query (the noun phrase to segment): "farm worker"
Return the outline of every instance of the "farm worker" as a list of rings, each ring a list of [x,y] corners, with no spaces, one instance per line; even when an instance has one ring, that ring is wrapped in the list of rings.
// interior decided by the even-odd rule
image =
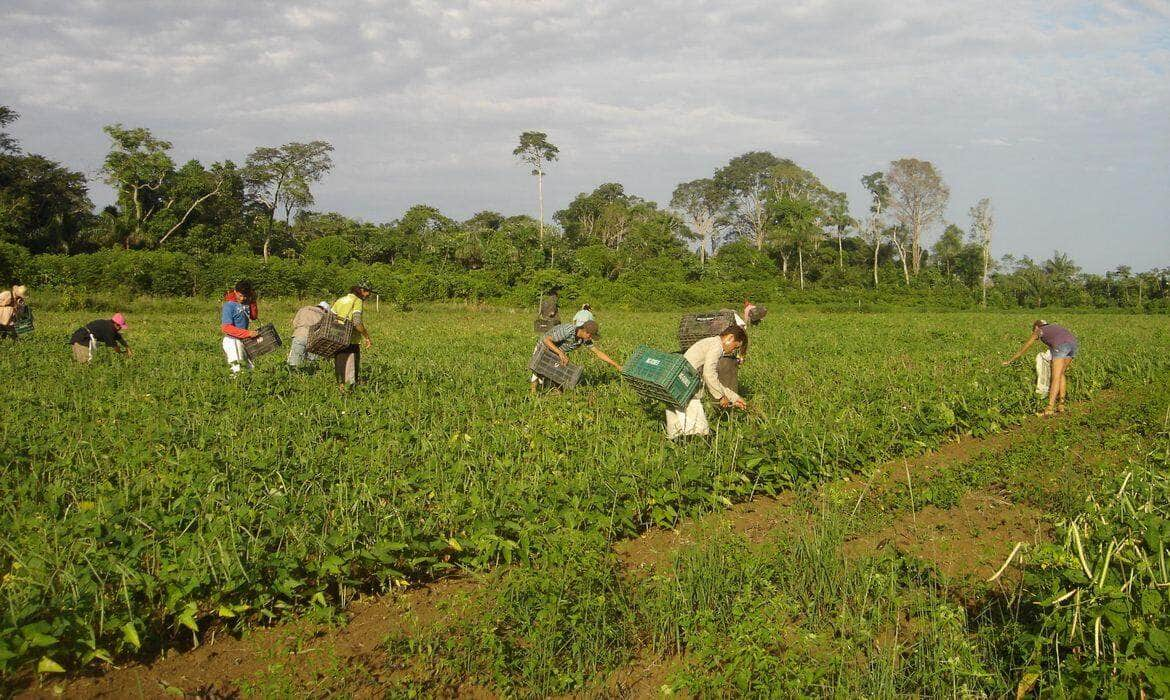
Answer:
[[[560,325],[559,308],[559,297],[558,288],[554,287],[542,298],[539,307],[538,315],[540,320],[547,322],[554,326]]]
[[[724,407],[746,408],[746,402],[733,390],[724,385],[720,380],[718,374],[719,363],[723,357],[734,354],[747,340],[746,332],[737,325],[731,325],[718,336],[708,337],[696,342],[684,353],[684,357],[701,376],[707,391]],[[710,431],[701,399],[702,389],[691,400],[684,410],[666,408],[666,433],[668,438],[673,439],[681,435],[707,435]]]
[[[594,314],[592,312],[590,304],[585,303],[578,312],[574,315],[573,322],[575,326],[580,327],[586,322],[595,320]]]
[[[15,328],[15,324],[26,304],[28,295],[26,286],[17,284],[0,293],[0,338],[9,337],[15,341],[18,337]]]
[[[767,314],[767,309],[762,305],[753,304],[750,300],[745,299],[742,319],[747,319],[753,326],[758,325]],[[746,328],[744,324],[740,323],[740,325]]]
[[[363,321],[363,302],[373,292],[370,283],[364,281],[351,288],[350,293],[337,300],[332,306],[332,310],[338,317],[352,321],[355,330],[363,336],[364,345],[368,350],[373,344]],[[340,387],[344,391],[349,386],[355,385],[359,381],[360,373],[360,347],[356,342],[338,351],[334,356],[335,374]]]
[[[1022,356],[1038,338],[1051,350],[1051,376],[1049,384],[1048,405],[1040,415],[1049,416],[1065,410],[1066,386],[1066,373],[1078,350],[1078,341],[1070,331],[1062,326],[1039,319],[1033,322],[1031,335],[1021,348],[1010,358],[1002,363],[1006,366]]]
[[[556,354],[563,365],[567,365],[569,361],[567,353],[583,346],[587,347],[600,359],[612,366],[620,372],[622,367],[594,345],[594,341],[600,339],[599,327],[596,321],[590,320],[578,327],[572,323],[561,324],[554,327],[545,334],[537,344],[543,343],[550,351]],[[537,384],[544,381],[533,373],[530,379],[532,393],[536,391]]]
[[[249,280],[241,280],[225,296],[221,311],[221,330],[223,334],[222,347],[233,376],[239,373],[245,367],[251,370],[252,364],[245,352],[242,340],[259,336],[258,332],[249,330],[249,322],[257,318],[256,299],[255,289]]]
[[[121,334],[128,326],[122,313],[115,313],[111,319],[101,319],[92,321],[77,329],[73,334],[70,340],[74,359],[79,363],[86,364],[92,361],[99,342],[114,349],[119,354],[132,354],[127,343]]]
[[[306,362],[313,363],[320,359],[318,355],[307,352],[307,346],[310,329],[324,318],[331,308],[328,302],[322,301],[316,305],[304,306],[297,311],[292,320],[293,333],[287,363],[291,367],[300,367]]]

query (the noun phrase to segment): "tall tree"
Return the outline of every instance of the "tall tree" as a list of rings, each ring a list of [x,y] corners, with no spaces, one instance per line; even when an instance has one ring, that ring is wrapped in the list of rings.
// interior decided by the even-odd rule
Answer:
[[[907,230],[910,240],[910,253],[912,269],[915,274],[919,273],[923,248],[922,241],[924,235],[934,223],[940,219],[949,199],[950,191],[935,166],[930,162],[912,158],[905,158],[891,162],[884,178],[891,192],[891,212],[896,221]]]
[[[700,242],[699,251],[700,263],[705,264],[709,256],[714,253],[715,232],[727,215],[729,196],[727,190],[719,186],[713,178],[705,178],[682,183],[677,186],[672,195],[670,206],[684,216],[688,224],[694,231]]]
[[[775,251],[782,256],[782,272],[786,277],[789,257],[794,251],[797,258],[800,286],[804,288],[804,253],[807,248],[819,245],[833,193],[810,171],[801,167],[791,160],[782,159],[770,169],[767,187],[764,194],[766,202],[766,219],[769,229],[769,237],[775,244]]]
[[[949,224],[932,248],[933,255],[932,259],[946,277],[950,278],[955,274],[956,266],[964,246],[964,239],[963,232],[956,224]]]
[[[832,192],[829,196],[828,210],[825,215],[825,224],[833,228],[838,246],[839,269],[844,269],[843,241],[847,230],[858,223],[849,215],[847,194],[843,192]]]
[[[267,219],[263,244],[263,258],[268,261],[276,212],[283,207],[287,219],[295,209],[302,208],[312,203],[311,185],[321,180],[333,167],[331,155],[332,145],[324,141],[317,140],[307,143],[291,142],[279,147],[258,147],[247,157],[243,173],[247,195],[264,209]]]
[[[18,140],[5,131],[0,131],[0,154],[19,154],[20,148]],[[0,129],[3,129],[15,121],[19,118],[19,114],[7,106],[0,105]]]
[[[715,182],[728,192],[733,206],[733,225],[737,234],[750,239],[758,250],[763,250],[767,237],[766,197],[772,168],[782,162],[770,152],[754,151],[735,157],[715,174]]]
[[[862,230],[865,242],[872,246],[873,251],[872,266],[874,285],[877,289],[879,282],[878,265],[881,243],[885,235],[883,222],[883,218],[889,202],[890,190],[884,179],[884,173],[878,171],[861,178],[862,183],[870,194],[871,200],[869,210],[870,214]]]
[[[121,210],[130,216],[131,235],[136,243],[145,239],[144,227],[156,214],[170,206],[163,190],[168,178],[174,173],[175,164],[168,153],[172,146],[170,142],[155,138],[148,128],[126,128],[121,124],[112,124],[103,129],[113,142],[111,149],[105,160],[103,170],[106,176],[106,182],[118,191],[118,199]],[[132,241],[128,238],[124,243],[127,248]]]
[[[994,224],[994,219],[991,201],[989,198],[982,198],[975,206],[970,209],[971,225],[971,234],[978,242],[982,249],[982,255],[983,269],[980,281],[981,291],[981,305],[986,308],[987,287],[989,283],[990,254]]]
[[[543,244],[544,229],[543,222],[543,179],[545,172],[545,164],[557,160],[559,152],[558,148],[547,140],[547,134],[543,132],[527,131],[520,134],[518,146],[513,150],[513,154],[523,163],[532,167],[531,174],[536,176],[538,181],[539,223],[539,241]]]

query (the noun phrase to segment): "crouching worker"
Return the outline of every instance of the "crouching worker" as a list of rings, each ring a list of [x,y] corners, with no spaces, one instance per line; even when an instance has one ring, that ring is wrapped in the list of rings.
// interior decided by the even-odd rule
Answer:
[[[316,305],[302,307],[297,311],[292,320],[292,338],[287,363],[291,368],[298,368],[307,363],[315,363],[321,357],[307,351],[307,345],[311,328],[321,321],[332,308],[327,302],[323,301]]]
[[[16,342],[18,335],[15,324],[26,311],[28,293],[25,285],[14,285],[11,289],[0,292],[0,339],[9,338]]]
[[[114,349],[119,354],[132,355],[129,347],[120,332],[128,327],[123,314],[117,313],[111,318],[91,321],[75,331],[70,340],[74,360],[85,365],[91,362],[99,343],[103,344]]]
[[[746,332],[736,324],[724,330],[720,335],[705,338],[695,343],[684,353],[684,357],[701,376],[707,391],[725,408],[732,407],[746,410],[746,402],[733,390],[725,386],[719,379],[719,364],[724,357],[733,355],[747,340]],[[682,435],[709,435],[709,426],[701,400],[702,389],[691,400],[684,410],[668,408],[666,412],[666,433],[668,438],[673,439]]]
[[[372,348],[372,341],[363,321],[364,301],[372,292],[372,286],[367,282],[363,282],[351,288],[350,293],[335,301],[331,309],[338,317],[349,320],[353,323],[355,331],[363,337],[364,348]],[[360,347],[356,342],[337,352],[334,357],[335,373],[340,389],[343,391],[359,382],[360,374]]]
[[[603,361],[609,364],[620,372],[622,367],[594,345],[594,341],[600,339],[599,325],[593,320],[589,320],[578,326],[572,322],[558,325],[549,330],[539,341],[555,354],[563,365],[570,363],[567,353],[583,346],[588,347],[593,354]],[[530,376],[531,392],[535,393],[538,383],[543,385],[543,379],[535,374]]]
[[[252,364],[245,351],[242,340],[259,336],[258,332],[249,330],[249,322],[257,318],[256,293],[251,281],[243,280],[225,295],[221,311],[222,348],[233,376],[237,375],[243,368],[252,369]]]

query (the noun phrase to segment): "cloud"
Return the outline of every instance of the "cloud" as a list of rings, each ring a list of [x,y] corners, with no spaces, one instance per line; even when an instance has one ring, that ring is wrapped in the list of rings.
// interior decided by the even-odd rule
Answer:
[[[811,0],[793,3],[748,0],[736,3],[594,0],[341,1],[330,3],[162,3],[147,14],[124,2],[10,0],[0,12],[0,34],[8,59],[0,65],[0,100],[26,115],[16,129],[24,142],[66,162],[99,163],[107,145],[99,126],[114,121],[149,126],[189,157],[242,160],[250,147],[323,137],[337,145],[337,168],[323,185],[319,203],[373,220],[390,219],[421,198],[459,216],[486,207],[515,211],[531,209],[527,178],[509,156],[518,132],[535,127],[547,132],[563,151],[547,182],[553,207],[600,182],[621,179],[635,192],[662,201],[677,182],[703,176],[742,151],[763,148],[796,159],[860,201],[859,175],[906,154],[937,160],[954,186],[953,218],[962,220],[972,200],[995,195],[1006,240],[1029,241],[1053,225],[1040,209],[1084,205],[1101,184],[1089,178],[1063,186],[1070,173],[1112,161],[1127,231],[1155,230],[1168,216],[1166,196],[1129,200],[1125,192],[1166,192],[1170,99],[1170,10],[1158,0],[1101,3],[907,0],[895,6],[875,0]],[[1069,216],[1074,237],[1094,241],[1099,220]]]

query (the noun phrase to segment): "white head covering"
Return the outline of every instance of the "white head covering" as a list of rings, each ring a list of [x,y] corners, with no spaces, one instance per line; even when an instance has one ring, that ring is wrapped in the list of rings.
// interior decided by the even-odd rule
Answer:
[[[322,301],[317,304],[317,306],[327,311],[331,311],[331,307],[329,303],[325,301]]]

